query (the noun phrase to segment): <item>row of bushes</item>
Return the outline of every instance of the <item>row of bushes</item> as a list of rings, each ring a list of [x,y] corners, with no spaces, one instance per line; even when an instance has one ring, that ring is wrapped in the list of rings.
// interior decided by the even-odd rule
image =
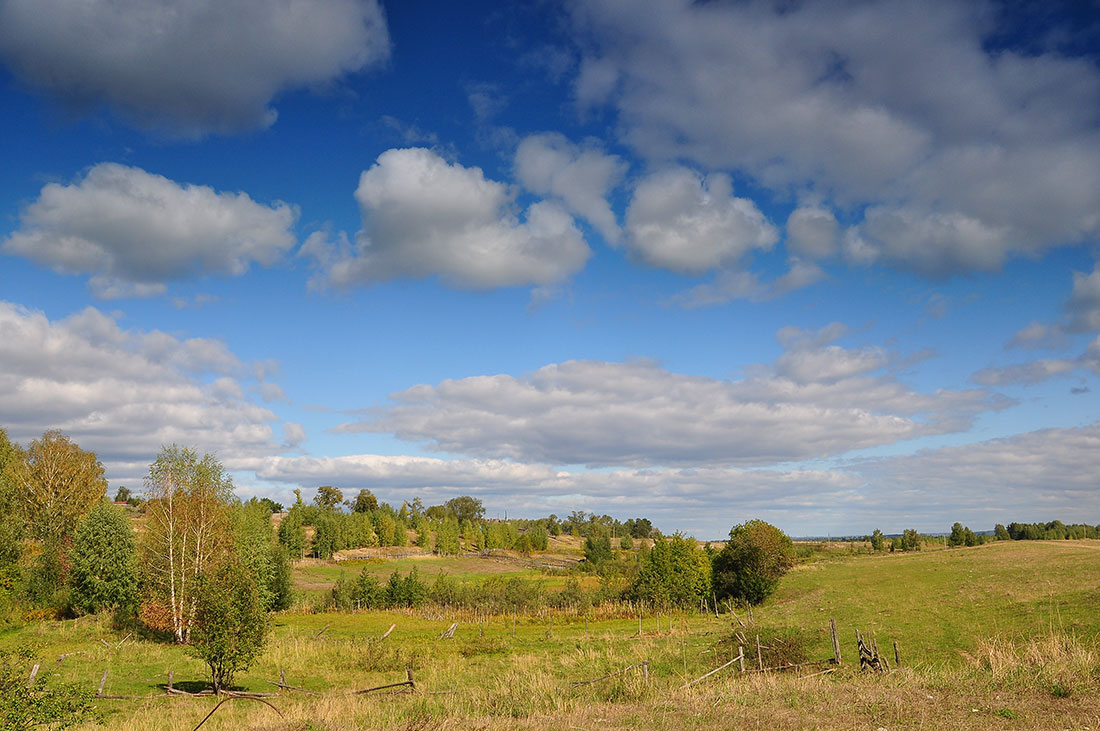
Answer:
[[[487,612],[533,611],[544,607],[557,608],[573,607],[582,609],[620,599],[623,589],[603,581],[598,589],[585,589],[576,577],[569,577],[562,588],[556,591],[549,590],[545,582],[517,577],[492,577],[482,582],[463,582],[443,572],[429,583],[415,568],[403,577],[396,569],[386,582],[381,582],[365,568],[357,577],[341,575],[325,598],[315,608],[321,610],[347,611],[357,609],[391,609],[432,605],[454,609],[474,609]]]

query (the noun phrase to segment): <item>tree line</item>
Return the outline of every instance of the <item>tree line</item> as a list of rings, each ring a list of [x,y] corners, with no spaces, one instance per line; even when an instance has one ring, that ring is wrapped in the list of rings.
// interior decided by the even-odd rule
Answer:
[[[280,522],[277,531],[278,539],[292,557],[329,559],[338,551],[355,548],[416,546],[440,555],[456,555],[464,551],[477,552],[505,549],[527,554],[548,549],[550,537],[565,533],[592,541],[616,535],[629,544],[636,538],[649,538],[659,534],[648,518],[636,518],[620,521],[609,516],[576,511],[563,520],[552,514],[546,518],[501,520],[486,519],[483,501],[471,496],[459,496],[439,505],[425,507],[419,498],[403,502],[400,509],[379,501],[369,489],[362,489],[352,498],[346,499],[339,488],[323,484],[309,503],[303,501],[301,490],[294,490],[296,499]],[[272,504],[278,513],[282,505]]]

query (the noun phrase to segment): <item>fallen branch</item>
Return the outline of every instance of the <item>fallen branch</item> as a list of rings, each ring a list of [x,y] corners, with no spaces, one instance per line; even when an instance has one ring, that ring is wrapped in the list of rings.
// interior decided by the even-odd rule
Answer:
[[[296,691],[314,695],[323,695],[322,693],[298,687],[287,685],[283,683],[272,681],[265,681],[267,683],[283,689]]]
[[[705,679],[736,662],[745,660],[743,652],[736,657],[702,676],[683,685],[680,689],[683,690]]]
[[[387,638],[392,632],[395,629],[396,625],[395,623],[391,624],[390,628],[380,637],[380,640],[383,640]]]
[[[280,718],[285,718],[284,714],[275,706],[269,702],[260,698],[256,698],[251,696],[229,695],[218,703],[199,723],[192,731],[196,731],[225,703],[232,700],[254,700],[270,707],[278,714]]]
[[[458,625],[458,622],[454,622],[445,632],[441,634],[440,639],[452,639],[454,635],[456,629]]]
[[[313,639],[318,637],[322,634],[329,628],[331,623],[330,623],[328,624],[327,624],[323,627],[317,632],[313,635]]]

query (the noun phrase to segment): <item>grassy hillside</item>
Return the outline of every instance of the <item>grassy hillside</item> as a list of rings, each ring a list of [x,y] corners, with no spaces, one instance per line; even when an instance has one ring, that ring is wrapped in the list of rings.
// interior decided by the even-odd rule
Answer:
[[[241,686],[258,692],[285,670],[289,684],[331,694],[317,697],[295,693],[272,699],[288,720],[253,702],[235,701],[202,728],[534,728],[538,727],[619,728],[756,727],[781,728],[1099,728],[1100,715],[1100,541],[1036,542],[995,543],[970,549],[872,556],[835,555],[795,569],[768,603],[754,611],[755,626],[739,611],[740,623],[731,616],[665,615],[643,617],[640,637],[637,619],[600,619],[561,613],[516,618],[514,636],[511,617],[454,617],[438,610],[336,614],[278,614],[271,643],[258,665],[238,679]],[[93,617],[79,620],[30,624],[0,635],[0,646],[31,643],[50,678],[96,686],[104,668],[111,668],[107,693],[144,696],[163,692],[168,670],[174,670],[177,686],[197,688],[206,676],[204,667],[179,648],[130,638]],[[680,686],[730,658],[735,630],[751,642],[758,632],[767,640],[777,629],[804,628],[812,660],[830,657],[828,618],[838,619],[846,664],[834,672],[741,674],[727,670],[684,691]],[[138,701],[101,701],[113,729],[191,729],[213,706],[212,700],[159,697]],[[854,629],[877,636],[884,649],[895,638],[902,648],[903,669],[884,676],[861,675],[855,666]],[[418,559],[369,563],[383,575],[410,562],[474,579],[499,569],[477,559]],[[411,694],[353,696],[333,694],[404,680],[407,666],[413,668],[419,692]],[[582,687],[572,685],[644,660],[651,662],[648,686],[637,671]],[[341,570],[340,566],[312,564],[297,568],[298,579]],[[438,638],[455,618],[462,620],[452,640]],[[392,623],[397,627],[385,641],[378,639]]]

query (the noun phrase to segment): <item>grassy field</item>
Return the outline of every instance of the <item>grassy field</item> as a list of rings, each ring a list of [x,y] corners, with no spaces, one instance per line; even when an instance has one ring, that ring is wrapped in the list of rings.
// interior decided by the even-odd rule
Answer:
[[[230,701],[203,729],[486,728],[822,728],[1100,728],[1100,541],[996,543],[970,549],[870,556],[837,551],[792,571],[770,601],[747,616],[680,614],[644,615],[639,636],[637,618],[601,619],[562,612],[515,618],[454,616],[442,610],[277,615],[269,647],[254,669],[238,678],[239,686],[254,691],[276,690],[265,682],[285,671],[288,684],[326,694],[318,697],[292,691],[270,699],[285,718],[253,701]],[[0,634],[0,647],[30,643],[49,678],[96,686],[105,668],[110,668],[106,694],[152,696],[144,700],[101,700],[109,727],[123,729],[192,729],[213,708],[214,700],[161,696],[170,669],[177,687],[196,690],[205,683],[205,667],[178,648],[123,636],[102,619],[34,623]],[[831,658],[828,618],[838,620],[845,663],[839,668],[823,665],[797,673],[740,674],[731,667],[685,690],[682,685],[727,661],[736,651],[735,631],[748,641],[800,628],[809,639],[810,659]],[[898,640],[904,667],[885,675],[860,674],[854,664],[856,628],[887,646]],[[365,563],[382,576],[412,562],[473,580],[497,572],[478,559],[415,559]],[[415,674],[417,692],[350,695],[346,692],[405,680],[407,667]],[[296,568],[296,579],[333,580],[341,566],[308,564]],[[649,684],[638,669],[589,685],[572,685],[648,660]],[[455,619],[461,620],[452,640],[439,637]],[[378,639],[393,624],[397,626],[387,639]]]

